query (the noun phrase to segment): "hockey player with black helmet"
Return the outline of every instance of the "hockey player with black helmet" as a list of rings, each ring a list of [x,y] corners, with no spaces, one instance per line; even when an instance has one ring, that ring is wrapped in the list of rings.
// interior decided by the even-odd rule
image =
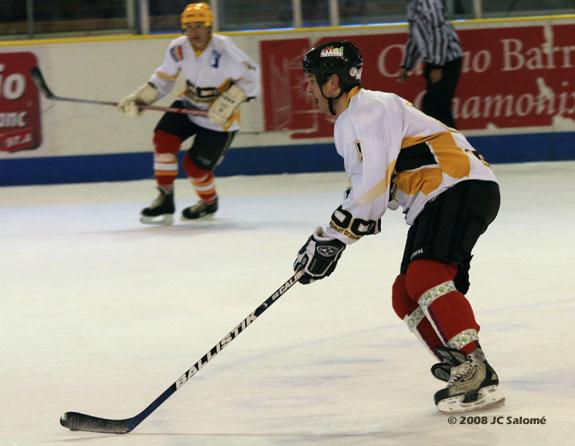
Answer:
[[[337,152],[344,158],[345,169],[351,184],[342,203],[332,214],[329,225],[317,228],[298,252],[293,269],[305,271],[299,282],[307,284],[330,275],[346,247],[365,236],[380,233],[381,219],[386,211],[401,207],[410,226],[399,273],[392,287],[392,304],[396,313],[440,362],[431,367],[433,375],[448,384],[433,397],[438,410],[445,413],[458,413],[497,406],[504,402],[497,374],[486,360],[479,343],[479,328],[472,308],[465,295],[469,287],[468,274],[473,249],[479,237],[496,217],[500,204],[499,186],[492,169],[461,133],[424,114],[407,101],[392,93],[364,89],[361,84],[362,58],[358,49],[348,41],[331,41],[310,49],[303,59],[303,66],[307,80],[306,93],[310,95],[320,111],[335,118],[334,139]]]
[[[339,79],[340,89],[338,94],[333,97],[326,97],[321,88],[320,91],[328,101],[329,112],[334,116],[336,113],[333,107],[335,101],[351,90],[352,88],[360,85],[361,73],[363,60],[357,48],[352,44],[346,41],[340,41],[338,46],[323,46],[323,50],[309,51],[304,58],[303,65],[305,73],[314,73],[318,85],[323,86],[332,74],[337,74]]]

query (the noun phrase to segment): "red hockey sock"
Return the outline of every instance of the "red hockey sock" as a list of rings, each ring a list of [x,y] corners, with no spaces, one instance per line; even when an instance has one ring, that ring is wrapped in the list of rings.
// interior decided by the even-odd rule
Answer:
[[[412,299],[416,301],[445,345],[469,353],[476,348],[478,336],[479,326],[476,322],[472,308],[467,299],[455,287],[453,281],[457,270],[455,265],[439,261],[425,259],[413,261],[408,268],[405,282],[407,291]]]
[[[157,184],[164,189],[171,189],[175,180],[178,175],[178,165],[177,154],[181,145],[181,139],[174,135],[158,129],[154,134],[153,143],[154,141],[154,172]]]
[[[208,203],[212,201],[217,197],[217,193],[215,185],[215,178],[212,172],[198,166],[192,161],[190,157],[186,155],[184,158],[184,169],[191,180],[195,190],[200,199]]]
[[[403,320],[407,325],[410,331],[416,335],[424,345],[426,345],[432,354],[439,359],[442,358],[436,354],[436,347],[444,345],[439,338],[431,324],[419,306],[409,295],[406,288],[405,282],[406,274],[400,274],[396,279],[392,288],[392,304],[395,311],[399,318]]]

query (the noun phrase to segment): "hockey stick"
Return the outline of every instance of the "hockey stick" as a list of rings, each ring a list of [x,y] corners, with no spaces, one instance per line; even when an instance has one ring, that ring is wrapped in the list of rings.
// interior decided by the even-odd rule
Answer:
[[[157,408],[200,370],[206,364],[243,331],[299,280],[303,274],[303,271],[298,271],[239,324],[223,338],[209,351],[140,413],[131,418],[117,420],[101,418],[75,412],[65,412],[60,419],[60,425],[71,430],[106,433],[129,433],[143,421]]]
[[[69,102],[99,105],[118,106],[118,102],[95,100],[64,97],[55,95],[48,86],[46,81],[41,71],[37,66],[30,69],[30,74],[34,82],[38,88],[47,99]],[[183,108],[168,107],[152,105],[138,105],[143,110],[149,110],[192,115],[203,116],[207,116],[207,111]]]

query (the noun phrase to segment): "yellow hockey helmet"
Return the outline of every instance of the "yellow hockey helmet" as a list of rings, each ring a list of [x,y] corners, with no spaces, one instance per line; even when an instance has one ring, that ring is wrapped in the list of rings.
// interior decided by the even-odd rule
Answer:
[[[181,23],[182,29],[185,29],[187,24],[196,23],[203,23],[207,27],[211,27],[213,22],[213,13],[208,4],[204,2],[199,3],[189,3],[184,10],[181,15]]]

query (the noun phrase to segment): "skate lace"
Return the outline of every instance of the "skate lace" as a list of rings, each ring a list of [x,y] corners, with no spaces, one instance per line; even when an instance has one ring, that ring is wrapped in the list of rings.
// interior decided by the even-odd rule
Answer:
[[[461,381],[466,381],[469,377],[473,376],[478,366],[472,361],[468,361],[463,363],[456,367],[452,368],[449,380],[447,386],[449,387]]]

